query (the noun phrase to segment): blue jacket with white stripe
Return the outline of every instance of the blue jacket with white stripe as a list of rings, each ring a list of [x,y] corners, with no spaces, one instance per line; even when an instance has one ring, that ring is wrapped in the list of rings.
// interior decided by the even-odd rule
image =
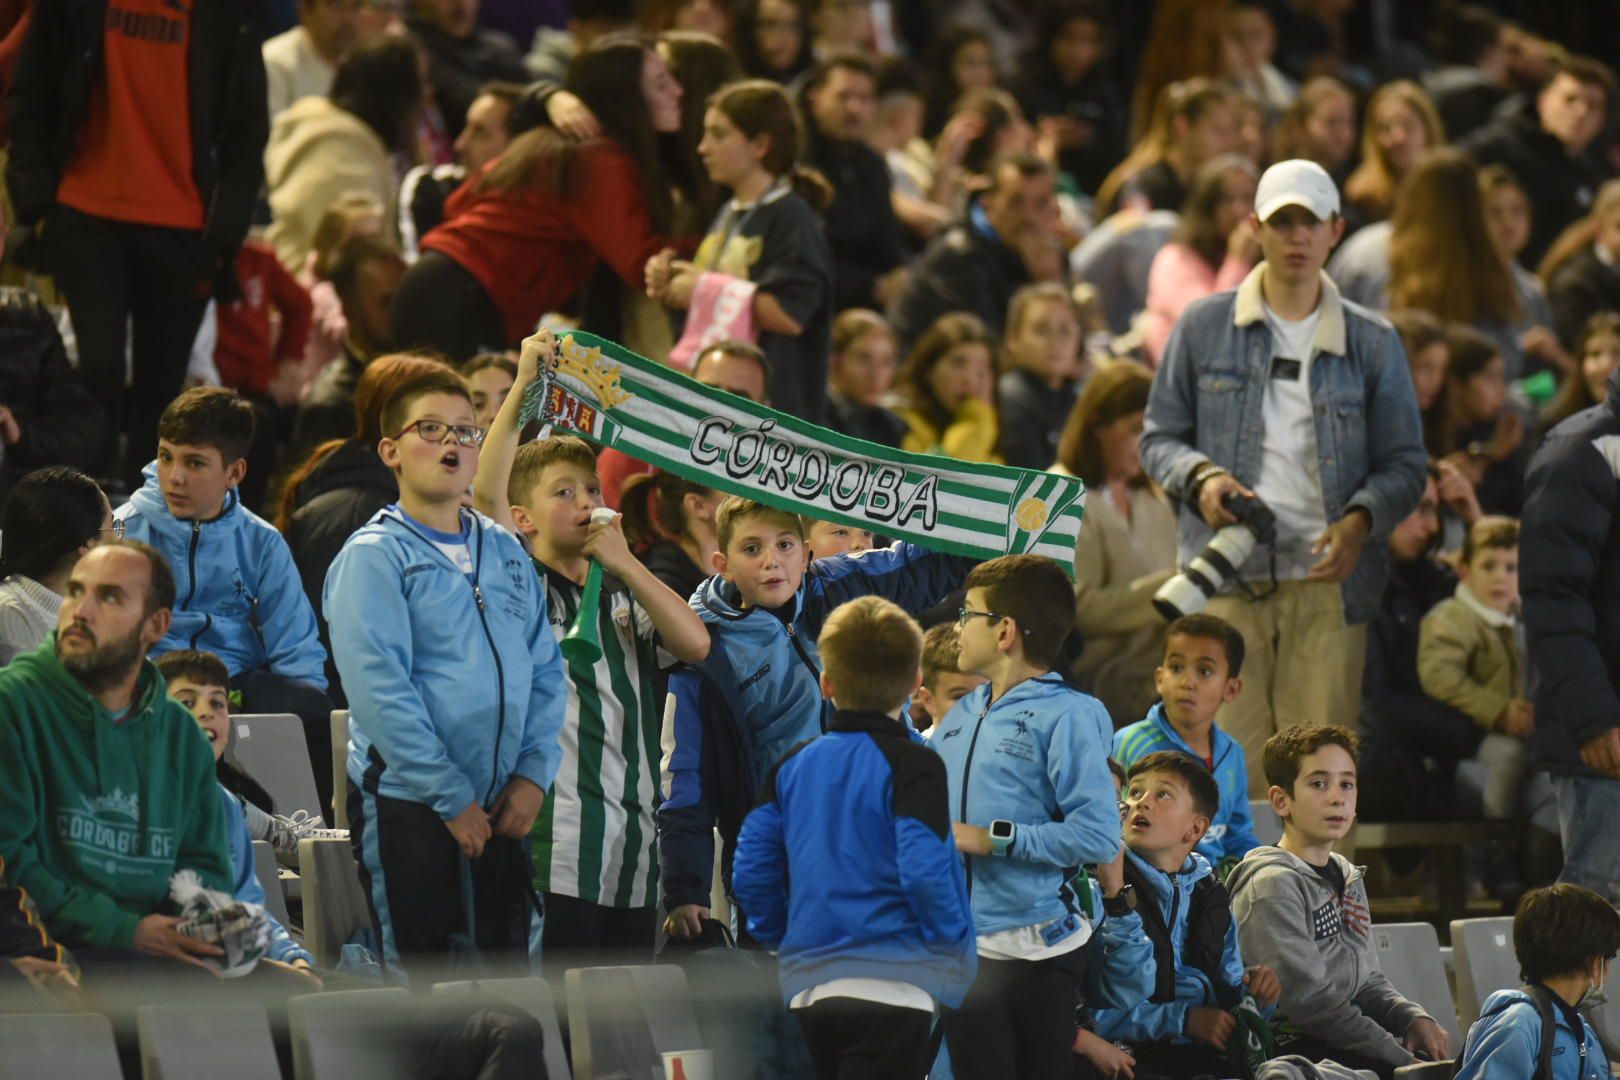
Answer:
[[[1220,791],[1219,809],[1206,834],[1195,849],[1214,867],[1224,859],[1240,859],[1250,850],[1260,845],[1254,831],[1252,814],[1248,799],[1247,769],[1242,746],[1218,727],[1211,730],[1214,766],[1212,771]],[[1160,751],[1177,751],[1203,762],[1203,758],[1193,750],[1168,721],[1162,702],[1153,706],[1144,719],[1119,730],[1113,736],[1113,757],[1128,771],[1133,764],[1152,753]]]
[[[827,733],[795,749],[769,774],[760,802],[743,823],[733,874],[734,890],[754,939],[777,951],[784,999],[831,980],[845,978],[887,979],[916,985],[947,1006],[959,1006],[978,968],[974,933],[964,875],[951,832],[944,767],[935,752],[911,739],[904,722],[877,713],[838,711]]]
[[[823,733],[832,710],[819,691],[820,664],[816,641],[827,616],[841,604],[864,595],[879,595],[916,614],[957,588],[976,561],[933,552],[908,542],[886,548],[814,560],[792,602],[792,613],[742,606],[737,588],[719,575],[708,580],[691,596],[691,605],[710,629],[712,645],[708,658],[672,677],[665,708],[663,784],[659,818],[661,877],[666,906],[708,905],[713,857],[713,830],[718,820],[728,846],[737,833],[726,828],[728,816],[739,825],[770,769],[795,745]],[[706,772],[703,763],[718,756],[726,762],[722,773]],[[707,745],[716,739],[732,744],[724,748]]]

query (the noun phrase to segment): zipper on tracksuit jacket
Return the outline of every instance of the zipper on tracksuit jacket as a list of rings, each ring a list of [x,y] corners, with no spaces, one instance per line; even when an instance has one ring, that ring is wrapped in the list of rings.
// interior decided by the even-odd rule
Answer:
[[[202,521],[193,520],[187,560],[189,582],[187,596],[180,606],[182,610],[189,610],[196,591],[196,557],[199,544]],[[189,647],[195,650],[201,637],[211,628],[212,614],[205,614],[204,624],[192,636],[189,642]]]
[[[810,671],[819,688],[821,672],[805,650],[791,622],[783,622],[788,637],[799,657]],[[820,712],[819,725],[823,734],[827,733],[827,708],[822,708]]]
[[[499,760],[506,716],[505,701],[504,668],[501,656],[487,622],[485,602],[478,581],[481,569],[484,538],[482,528],[475,517],[474,523],[477,533],[477,551],[474,561],[473,574],[469,580],[485,637],[495,663],[498,688],[498,723],[492,758],[492,771],[491,782],[483,802],[486,809],[494,797],[495,786],[499,778]],[[433,543],[406,520],[400,522],[411,532],[427,542],[440,557],[450,561]]]
[[[967,823],[968,793],[971,769],[977,742],[983,722],[993,703],[988,699],[977,717],[963,769],[963,773],[960,818],[963,823]],[[971,897],[973,885],[974,856],[970,856],[964,859],[968,892]]]

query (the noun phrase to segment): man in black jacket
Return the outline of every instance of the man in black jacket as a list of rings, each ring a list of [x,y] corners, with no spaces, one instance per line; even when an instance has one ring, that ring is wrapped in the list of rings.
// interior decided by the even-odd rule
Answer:
[[[118,468],[117,435],[126,436],[132,460],[125,464],[125,479],[137,480],[163,409],[181,388],[191,345],[208,298],[236,299],[234,265],[262,180],[262,156],[268,129],[264,68],[248,4],[168,0],[83,0],[73,3],[37,3],[6,100],[12,140],[6,179],[21,223],[41,227],[45,261],[68,303],[78,340],[81,370],[109,420],[98,463],[104,476]],[[134,390],[125,395],[126,325],[133,321]]]
[[[1054,177],[1048,164],[1034,154],[1020,153],[1001,158],[991,170],[991,187],[970,201],[967,216],[937,237],[912,268],[907,284],[889,306],[889,317],[907,350],[940,315],[965,310],[979,317],[998,338],[1003,332],[1010,298],[1019,287],[1035,280],[1062,280],[1066,267],[1055,237],[1058,216]]]
[[[832,182],[836,195],[823,214],[826,236],[834,257],[834,310],[857,307],[882,309],[904,282],[905,241],[903,231],[893,208],[890,175],[884,158],[865,142],[875,112],[878,75],[876,61],[863,53],[841,52],[821,61],[811,72],[802,100],[807,132],[807,160]]]
[[[1553,771],[1565,860],[1561,880],[1591,888],[1620,904],[1620,845],[1614,842],[1613,825],[1620,817],[1620,373],[1610,375],[1607,399],[1553,428],[1530,464],[1521,538],[1521,588],[1531,661],[1541,678],[1535,696],[1536,729],[1533,746],[1536,759]]]
[[[1615,82],[1607,68],[1590,58],[1572,57],[1563,63],[1535,97],[1476,132],[1461,144],[1481,165],[1504,164],[1523,185],[1534,207],[1531,238],[1521,256],[1527,266],[1537,265],[1561,231],[1589,210],[1602,176],[1587,152],[1604,126],[1607,99]]]

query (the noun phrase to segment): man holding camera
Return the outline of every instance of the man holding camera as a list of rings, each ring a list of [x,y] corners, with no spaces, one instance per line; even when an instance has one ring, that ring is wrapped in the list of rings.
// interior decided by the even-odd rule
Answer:
[[[1213,593],[1207,608],[1240,629],[1247,647],[1245,693],[1219,713],[1220,726],[1245,746],[1253,797],[1264,797],[1261,746],[1275,730],[1298,722],[1355,725],[1365,650],[1365,624],[1376,612],[1391,562],[1386,543],[1391,529],[1412,511],[1424,491],[1426,458],[1415,396],[1398,336],[1384,319],[1342,298],[1321,269],[1343,231],[1338,190],[1322,167],[1302,159],[1276,163],[1260,178],[1254,219],[1264,257],[1235,292],[1217,293],[1188,307],[1172,333],[1151,392],[1140,450],[1147,472],[1180,503],[1178,544],[1193,583],[1168,590],[1186,614],[1187,599]]]

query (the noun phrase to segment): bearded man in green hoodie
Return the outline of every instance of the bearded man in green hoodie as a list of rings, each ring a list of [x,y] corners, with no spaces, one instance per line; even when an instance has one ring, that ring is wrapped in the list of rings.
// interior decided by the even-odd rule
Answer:
[[[146,544],[115,537],[85,553],[71,574],[55,632],[38,650],[19,656],[0,672],[0,852],[11,884],[28,891],[51,937],[84,957],[93,951],[135,952],[192,964],[219,953],[218,947],[180,935],[168,896],[171,876],[181,869],[194,869],[211,889],[232,890],[232,863],[215,785],[213,756],[204,734],[184,708],[167,697],[163,679],[145,654],[168,631],[175,597],[174,578],[162,555]]]

